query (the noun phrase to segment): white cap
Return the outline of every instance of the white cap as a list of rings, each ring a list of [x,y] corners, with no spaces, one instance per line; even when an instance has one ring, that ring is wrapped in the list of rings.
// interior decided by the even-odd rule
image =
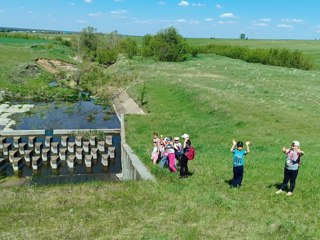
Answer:
[[[174,137],[174,140],[179,140],[179,137]]]
[[[184,134],[180,137],[184,138],[184,139],[189,137],[189,135],[185,133],[186,134]]]
[[[292,145],[299,147],[300,147],[300,142],[298,141],[294,141],[293,140]]]

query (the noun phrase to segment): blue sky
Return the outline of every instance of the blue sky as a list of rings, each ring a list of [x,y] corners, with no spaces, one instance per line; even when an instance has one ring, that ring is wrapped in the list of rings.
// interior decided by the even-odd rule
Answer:
[[[90,26],[95,27],[98,32],[108,33],[117,30],[120,34],[136,35],[155,34],[160,30],[172,26],[176,28],[183,37],[205,37],[228,38],[238,38],[242,32],[249,38],[264,39],[320,39],[320,19],[319,15],[320,1],[312,0],[234,0],[156,0],[1,0],[0,9],[0,27],[13,27],[43,29],[73,31],[80,31],[84,28]]]

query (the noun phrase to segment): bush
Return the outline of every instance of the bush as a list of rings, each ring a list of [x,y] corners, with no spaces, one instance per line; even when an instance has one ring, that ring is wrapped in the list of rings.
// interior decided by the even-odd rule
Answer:
[[[185,60],[187,56],[187,45],[185,39],[177,32],[175,28],[172,27],[159,31],[155,36],[147,35],[143,38],[142,55],[145,56],[152,56],[158,60],[162,61],[179,62]]]
[[[277,48],[265,49],[251,49],[247,47],[236,46],[224,45],[210,44],[204,46],[198,47],[199,52],[207,54],[210,53],[214,53],[220,55],[243,60],[247,62],[258,63],[269,65],[285,67],[292,68],[296,68],[306,70],[310,70],[313,66],[309,58],[303,55],[301,51],[290,51],[284,48],[282,49]]]

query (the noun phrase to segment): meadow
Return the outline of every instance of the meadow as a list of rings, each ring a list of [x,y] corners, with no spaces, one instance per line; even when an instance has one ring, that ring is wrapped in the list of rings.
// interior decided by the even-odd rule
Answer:
[[[83,184],[69,184],[57,186],[36,186],[4,187],[0,188],[0,239],[211,239],[320,239],[320,213],[318,203],[320,196],[318,184],[319,178],[318,154],[316,149],[320,147],[319,136],[319,129],[320,71],[307,71],[254,64],[215,55],[201,55],[181,63],[156,62],[150,59],[135,58],[131,60],[122,58],[108,69],[113,72],[128,72],[137,77],[126,89],[138,102],[142,90],[146,89],[144,109],[148,114],[144,115],[129,115],[125,117],[127,141],[140,158],[157,178],[157,182],[135,181],[110,183],[100,182],[90,182]],[[178,175],[152,165],[150,158],[152,134],[155,130],[166,136],[180,136],[184,133],[188,133],[196,150],[196,159],[189,162],[189,168],[193,175],[186,179],[179,179]],[[304,154],[294,193],[291,197],[274,194],[282,181],[285,156],[281,151],[282,146],[289,146],[293,140],[299,140]],[[243,186],[239,189],[231,189],[228,182],[232,177],[232,155],[229,151],[233,140],[251,141],[251,152],[246,156]]]

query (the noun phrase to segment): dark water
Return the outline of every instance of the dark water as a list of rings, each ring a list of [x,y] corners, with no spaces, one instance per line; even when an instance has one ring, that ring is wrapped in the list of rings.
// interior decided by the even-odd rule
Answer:
[[[120,124],[116,114],[110,112],[110,108],[95,104],[93,101],[79,101],[75,103],[60,103],[56,102],[36,104],[31,113],[15,114],[12,118],[18,123],[13,128],[17,130],[56,129],[84,129],[115,128],[120,128]]]
[[[32,111],[32,113],[16,114],[13,118],[17,123],[13,128],[17,130],[42,129],[105,129],[120,128],[120,124],[116,114],[110,113],[110,109],[96,104],[92,101],[80,101],[76,103],[49,103],[37,104]],[[86,182],[94,180],[109,181],[117,181],[116,173],[121,173],[121,141],[119,135],[113,135],[112,140],[112,144],[115,148],[115,159],[109,159],[109,165],[106,169],[101,163],[101,155],[98,153],[98,159],[94,160],[91,169],[85,166],[84,161],[75,160],[75,167],[72,169],[69,168],[65,160],[61,160],[57,170],[51,168],[50,161],[43,162],[38,170],[33,170],[31,164],[23,161],[21,169],[15,172],[10,162],[6,158],[6,164],[1,167],[0,178],[16,175],[23,178],[27,177],[31,179],[31,184],[43,185],[44,184],[56,184]],[[53,136],[53,142],[60,142],[60,136]],[[37,142],[44,142],[44,137],[37,137]],[[22,142],[27,144],[27,138],[23,137]],[[7,138],[7,142],[12,143],[13,138]],[[74,138],[69,137],[69,141],[74,142]],[[0,157],[3,157],[0,150]]]

